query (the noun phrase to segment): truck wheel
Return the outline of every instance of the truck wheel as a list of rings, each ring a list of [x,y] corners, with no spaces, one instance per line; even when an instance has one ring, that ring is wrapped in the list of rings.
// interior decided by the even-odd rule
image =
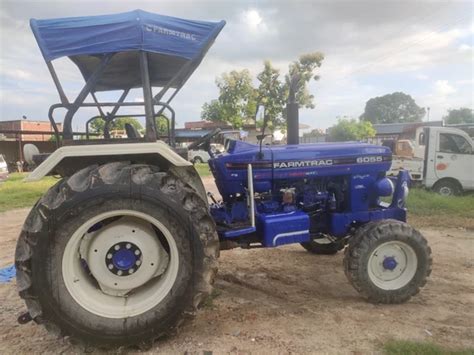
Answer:
[[[193,164],[199,164],[203,163],[203,159],[200,157],[195,157],[193,160]]]
[[[462,190],[462,189],[458,183],[454,181],[450,180],[441,180],[436,183],[433,188],[434,191],[443,196],[456,196],[461,194]]]
[[[336,243],[332,242],[325,238],[319,239],[314,239],[309,242],[304,242],[300,244],[308,251],[314,254],[323,255],[333,255],[335,254],[345,246],[341,243]]]
[[[204,296],[210,292],[215,273],[218,254],[218,241],[213,220],[209,217],[207,205],[191,187],[171,172],[159,172],[157,167],[118,162],[86,168],[54,185],[37,203],[28,216],[17,244],[15,259],[17,270],[17,283],[20,295],[25,300],[31,317],[59,336],[69,336],[86,344],[116,346],[147,343],[170,332],[184,315],[193,312]]]
[[[370,223],[360,228],[350,240],[345,252],[344,265],[346,275],[354,288],[374,303],[396,304],[405,302],[418,293],[420,288],[424,286],[431,271],[432,260],[431,251],[424,237],[417,231],[407,224],[392,220],[384,220]]]

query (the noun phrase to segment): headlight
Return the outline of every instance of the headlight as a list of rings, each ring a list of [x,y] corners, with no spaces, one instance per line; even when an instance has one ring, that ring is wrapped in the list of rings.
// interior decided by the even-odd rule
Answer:
[[[377,196],[390,196],[392,195],[394,191],[394,187],[393,183],[390,178],[385,177],[376,181],[375,185],[376,191]]]

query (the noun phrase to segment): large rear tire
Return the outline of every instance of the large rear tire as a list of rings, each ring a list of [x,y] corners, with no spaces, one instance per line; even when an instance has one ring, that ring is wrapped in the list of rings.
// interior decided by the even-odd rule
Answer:
[[[32,318],[60,336],[69,336],[89,345],[107,345],[115,346],[147,343],[172,331],[185,314],[192,314],[202,300],[210,291],[216,271],[219,244],[213,220],[208,214],[207,204],[183,178],[172,172],[160,172],[157,167],[118,162],[99,166],[91,166],[56,184],[38,202],[28,216],[17,244],[15,259],[17,270],[17,282],[20,295],[25,301]]]
[[[385,220],[370,223],[361,227],[349,241],[349,244],[345,251],[344,264],[345,273],[352,286],[373,303],[379,303],[394,304],[406,302],[413,296],[417,294],[426,283],[431,271],[432,262],[431,251],[425,238],[416,230],[405,223],[393,220]]]

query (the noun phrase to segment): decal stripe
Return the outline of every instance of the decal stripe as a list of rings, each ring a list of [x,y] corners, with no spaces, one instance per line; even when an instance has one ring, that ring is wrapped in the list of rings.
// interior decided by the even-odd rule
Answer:
[[[303,230],[299,231],[291,232],[277,234],[273,239],[273,246],[277,246],[276,245],[278,239],[292,236],[299,235],[309,234],[309,230]]]

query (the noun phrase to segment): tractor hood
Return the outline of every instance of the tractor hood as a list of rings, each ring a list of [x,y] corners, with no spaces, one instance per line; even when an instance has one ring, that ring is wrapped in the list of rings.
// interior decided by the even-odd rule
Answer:
[[[292,145],[274,146],[263,146],[261,154],[259,146],[239,141],[231,141],[226,152],[210,160],[209,164],[215,178],[217,187],[223,197],[239,193],[244,193],[247,182],[247,165],[252,164],[254,176],[255,192],[262,192],[272,190],[272,181],[284,179],[288,180],[295,179],[361,174],[380,174],[390,169],[392,155],[390,149],[386,147],[362,143],[351,142],[345,143],[327,143]]]

